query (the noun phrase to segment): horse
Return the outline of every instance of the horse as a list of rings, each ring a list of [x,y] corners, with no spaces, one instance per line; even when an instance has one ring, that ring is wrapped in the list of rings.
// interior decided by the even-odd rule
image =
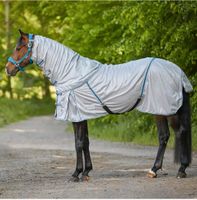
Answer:
[[[159,146],[155,161],[152,167],[147,174],[148,177],[153,178],[157,177],[157,171],[162,169],[163,160],[166,147],[170,136],[169,126],[170,124],[175,133],[175,146],[174,161],[180,164],[176,178],[186,178],[186,168],[190,165],[192,158],[192,145],[190,99],[189,94],[192,90],[192,86],[184,73],[178,66],[171,62],[160,58],[149,58],[140,59],[126,63],[114,65],[103,64],[97,61],[81,56],[77,53],[69,48],[51,39],[42,36],[25,33],[20,30],[20,37],[11,57],[9,57],[5,70],[8,76],[15,76],[19,71],[23,71],[28,64],[36,63],[43,71],[45,75],[55,87],[57,95],[55,116],[57,120],[72,121],[75,137],[76,159],[76,168],[69,181],[77,182],[89,180],[89,173],[93,168],[89,148],[88,119],[100,117],[109,114],[119,114],[131,111],[135,108],[142,112],[146,112],[155,116],[158,133]]]

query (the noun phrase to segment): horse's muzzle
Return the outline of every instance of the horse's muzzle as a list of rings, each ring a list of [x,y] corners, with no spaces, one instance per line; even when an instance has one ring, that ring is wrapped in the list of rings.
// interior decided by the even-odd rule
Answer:
[[[5,69],[5,73],[6,71],[7,76],[15,76],[18,71],[18,70],[19,69],[15,68],[11,70],[9,70],[9,63],[7,63]]]

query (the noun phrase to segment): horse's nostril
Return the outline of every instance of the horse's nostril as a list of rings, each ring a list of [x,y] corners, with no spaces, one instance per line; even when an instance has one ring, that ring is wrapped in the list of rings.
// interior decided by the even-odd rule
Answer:
[[[9,77],[10,75],[10,73],[7,67],[5,68],[5,72]]]

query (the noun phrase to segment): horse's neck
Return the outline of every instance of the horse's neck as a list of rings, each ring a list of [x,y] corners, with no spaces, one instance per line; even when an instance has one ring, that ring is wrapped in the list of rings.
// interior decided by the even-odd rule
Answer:
[[[57,63],[56,61],[62,57],[64,53],[65,55],[66,53],[68,61],[70,57],[72,58],[76,53],[70,49],[59,43],[55,41],[48,38],[42,36],[36,35],[35,37],[34,46],[32,52],[32,58],[38,65],[44,61],[45,65],[40,65],[42,66],[40,67],[45,66],[45,68],[51,68],[55,67],[52,65],[57,65]],[[46,66],[49,65],[50,63],[50,66]]]
[[[40,36],[35,36],[34,46],[32,50],[32,59],[43,69],[45,76],[47,76],[52,83],[57,83],[55,87],[61,87],[61,90],[67,90],[75,88],[82,84],[90,77],[95,73],[101,64],[101,63],[81,56],[75,52],[61,44],[57,42],[47,38]]]
[[[42,63],[40,62],[44,57],[46,52],[45,43],[46,45],[45,38],[41,36],[35,35],[34,39],[34,43],[32,51],[32,58],[35,63],[39,65],[40,64]]]

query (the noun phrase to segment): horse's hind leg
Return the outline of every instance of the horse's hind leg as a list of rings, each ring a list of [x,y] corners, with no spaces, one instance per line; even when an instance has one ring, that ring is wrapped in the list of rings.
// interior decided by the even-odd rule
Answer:
[[[165,151],[170,134],[168,124],[167,118],[164,116],[156,116],[156,121],[158,132],[159,143],[159,147],[156,158],[155,162],[152,168],[148,173],[147,176],[153,178],[157,176],[156,172],[160,169],[162,169],[162,165]]]

